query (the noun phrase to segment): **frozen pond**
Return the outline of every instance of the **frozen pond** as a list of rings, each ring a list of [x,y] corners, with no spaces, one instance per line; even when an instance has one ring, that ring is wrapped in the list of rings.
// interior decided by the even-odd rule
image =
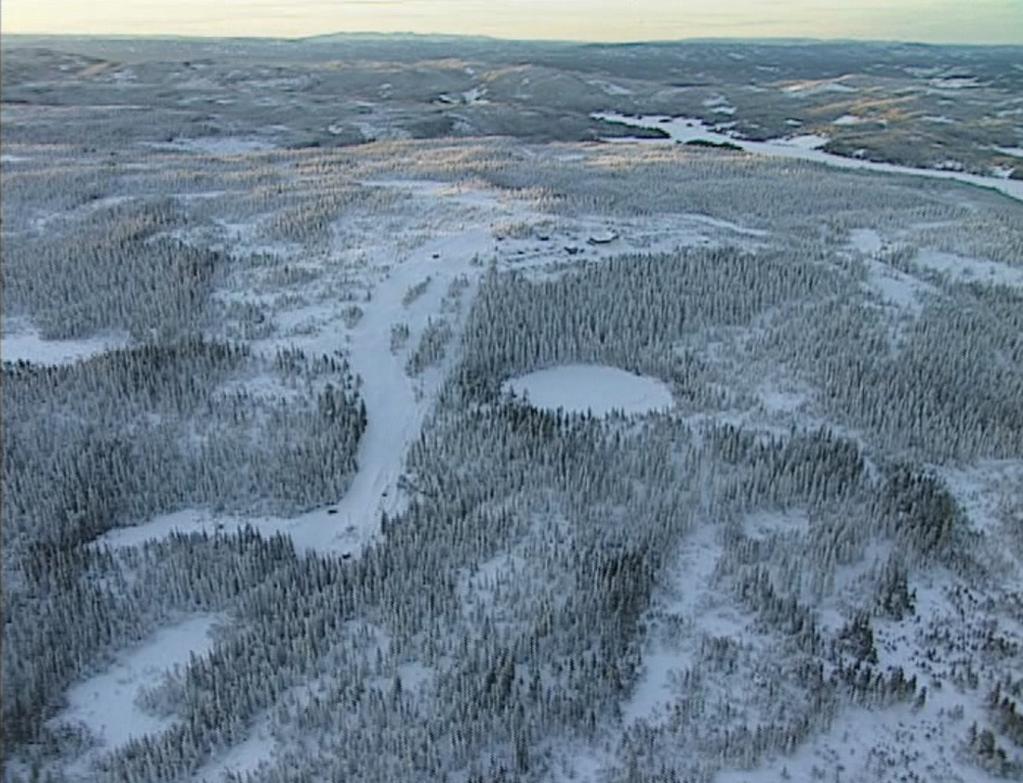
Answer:
[[[527,400],[534,407],[552,410],[562,409],[569,412],[590,413],[597,416],[605,416],[616,410],[630,415],[669,409],[672,405],[672,396],[667,386],[657,379],[639,375],[609,366],[584,364],[553,367],[520,376],[505,383],[504,388]]]
[[[995,189],[1017,200],[1023,200],[1023,181],[978,175],[957,171],[917,168],[841,156],[818,149],[827,142],[826,137],[806,135],[760,142],[746,140],[713,130],[699,119],[658,115],[633,117],[615,113],[593,113],[594,118],[636,127],[662,130],[669,135],[669,139],[642,140],[649,143],[666,142],[686,142],[699,140],[722,144],[730,144],[752,153],[814,161],[835,167],[954,180],[977,186]],[[622,139],[608,139],[608,141],[626,141]]]

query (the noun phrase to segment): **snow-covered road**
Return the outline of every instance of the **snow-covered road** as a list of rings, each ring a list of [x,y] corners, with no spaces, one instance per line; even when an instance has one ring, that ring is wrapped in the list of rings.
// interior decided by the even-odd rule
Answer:
[[[403,471],[406,453],[419,432],[452,358],[456,341],[454,337],[440,368],[431,368],[413,379],[405,371],[406,351],[392,352],[390,346],[392,325],[406,322],[410,328],[409,349],[416,345],[430,318],[440,314],[440,304],[452,281],[462,274],[471,279],[466,296],[471,295],[479,268],[471,265],[474,256],[487,250],[494,242],[489,231],[479,226],[438,236],[415,251],[410,258],[392,267],[373,289],[372,299],[352,334],[349,362],[362,381],[361,392],[367,408],[368,423],[357,454],[358,470],[347,493],[331,511],[302,516],[290,531],[299,548],[348,552],[361,548],[378,530],[381,512],[396,513],[401,505],[397,482]],[[428,277],[432,279],[425,293],[407,306],[403,304],[405,292]]]

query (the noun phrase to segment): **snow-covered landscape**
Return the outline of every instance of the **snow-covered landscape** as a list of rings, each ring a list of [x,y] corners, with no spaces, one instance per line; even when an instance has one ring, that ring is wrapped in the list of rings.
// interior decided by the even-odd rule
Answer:
[[[751,141],[727,132],[717,132],[700,120],[686,117],[654,116],[632,117],[614,113],[596,113],[595,118],[635,127],[661,130],[668,134],[666,141],[677,143],[703,142],[724,146],[731,145],[750,153],[812,161],[838,167],[886,173],[952,179],[978,186],[996,189],[1023,202],[1023,182],[1000,176],[984,176],[961,171],[938,168],[919,168],[836,155],[822,150],[829,140],[826,135],[800,134],[764,141]],[[642,139],[639,141],[656,142],[661,139]],[[630,141],[626,136],[613,141]]]
[[[832,44],[588,46],[346,36],[273,45],[240,40],[17,40],[3,52],[3,730],[3,781],[289,783],[335,780],[554,783],[980,782],[1023,779],[1023,224],[1019,127],[1003,52]],[[990,108],[990,121],[959,125],[945,93],[967,93]],[[936,127],[940,159],[903,142],[923,125]]]

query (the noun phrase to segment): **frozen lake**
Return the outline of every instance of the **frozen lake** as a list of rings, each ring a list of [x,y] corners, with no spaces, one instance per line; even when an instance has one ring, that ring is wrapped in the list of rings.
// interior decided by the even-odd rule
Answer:
[[[820,147],[827,143],[827,136],[803,135],[765,141],[751,141],[714,130],[699,119],[660,115],[628,116],[612,112],[593,113],[594,118],[635,127],[661,130],[668,134],[669,139],[641,139],[646,143],[705,141],[720,144],[730,144],[752,153],[813,161],[840,168],[956,180],[968,184],[997,190],[1012,198],[1023,201],[1023,181],[978,175],[957,171],[919,168],[847,157],[823,151]],[[607,139],[614,142],[641,141],[636,139]]]
[[[506,382],[504,388],[527,400],[534,407],[552,410],[562,409],[569,412],[584,413],[588,411],[597,416],[605,416],[616,410],[629,414],[638,414],[669,409],[672,405],[672,396],[666,384],[652,377],[638,375],[621,369],[602,365],[576,364],[553,367],[520,376]]]

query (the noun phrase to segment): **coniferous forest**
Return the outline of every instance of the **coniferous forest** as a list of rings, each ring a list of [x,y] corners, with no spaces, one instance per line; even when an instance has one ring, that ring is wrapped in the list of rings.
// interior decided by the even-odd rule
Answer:
[[[396,96],[345,104],[332,141],[269,129],[285,126],[284,101],[341,66],[253,63],[243,51],[172,62],[190,77],[175,101],[130,86],[153,79],[152,63],[108,62],[46,49],[6,53],[4,81],[29,97],[3,104],[2,751],[3,781],[309,783],[324,781],[488,783],[704,783],[750,781],[985,781],[1023,778],[1023,205],[1004,192],[958,181],[863,171],[703,144],[610,143],[546,116],[547,134],[462,132],[456,122],[497,121],[499,107],[453,100],[455,78],[387,61]],[[262,85],[262,105],[236,85],[251,114],[214,99],[220,86],[243,76]],[[446,119],[435,127],[408,102],[416,89]],[[372,138],[349,138],[358,122],[375,123]],[[153,100],[146,117],[120,100]],[[488,82],[497,102],[504,70]]]

